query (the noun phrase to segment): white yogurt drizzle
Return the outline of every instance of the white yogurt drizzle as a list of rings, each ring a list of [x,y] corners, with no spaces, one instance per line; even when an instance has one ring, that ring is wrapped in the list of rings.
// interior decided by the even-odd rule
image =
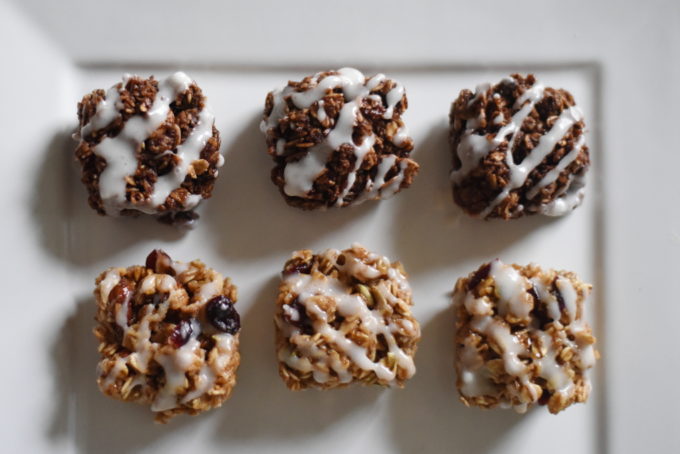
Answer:
[[[533,299],[528,292],[529,286],[527,281],[515,268],[503,264],[500,260],[497,259],[492,262],[489,274],[494,280],[498,294],[499,300],[499,315],[502,317],[509,315],[515,318],[526,320],[533,308]]]
[[[120,101],[120,96],[119,85],[117,84],[107,90],[104,97],[98,104],[94,114],[88,123],[83,126],[79,132],[78,138],[86,137],[94,131],[101,129],[107,126],[120,116],[119,111],[123,109],[123,105]],[[122,86],[126,85],[130,78],[128,73],[123,76]]]
[[[578,341],[579,335],[588,329],[586,323],[581,319],[580,319],[573,322],[567,326],[568,333],[574,336],[576,340],[571,342],[566,336],[565,341],[571,346],[576,354],[577,364],[581,369],[585,370],[591,368],[595,365],[596,357],[594,346],[593,344],[583,344]]]
[[[544,86],[536,80],[533,86],[525,91],[516,101],[513,108],[517,110],[506,125],[502,126],[493,138],[474,132],[486,114],[482,109],[479,117],[468,120],[456,152],[462,167],[451,172],[451,181],[458,183],[477,166],[484,157],[508,140],[505,155],[505,162],[509,169],[509,182],[478,216],[483,218],[489,215],[509,194],[513,190],[523,186],[531,172],[549,155],[569,131],[574,124],[582,120],[583,116],[581,111],[576,105],[563,110],[551,129],[540,138],[538,143],[519,164],[515,164],[512,154],[517,133],[521,128],[524,121],[534,108],[544,97]],[[539,190],[555,181],[562,170],[575,160],[584,144],[584,139],[582,134],[574,147],[558,164],[559,170],[549,172],[529,193],[529,198],[536,196]],[[544,214],[555,216],[565,214],[579,204],[584,196],[581,190],[578,195],[574,195],[560,202],[562,197],[555,200],[553,205],[540,211]],[[469,101],[470,105],[489,90],[489,83],[477,86],[474,97]],[[500,83],[507,84],[517,84],[513,78],[505,78]],[[492,120],[497,124],[502,124],[504,118],[500,115]]]
[[[150,324],[151,308],[147,306],[143,307],[140,314],[141,318],[135,333],[131,335],[131,328],[128,324],[128,307],[132,292],[127,297],[115,311],[114,316],[116,323],[123,331],[123,345],[129,338],[132,345],[131,353],[126,357],[117,359],[115,366],[104,379],[105,385],[114,383],[119,373],[129,365],[142,374],[147,373],[149,362],[155,355],[158,345],[150,340],[151,336]],[[151,288],[157,282],[161,291],[170,293],[168,299],[172,298],[174,293],[177,292],[176,282],[172,276],[152,274],[146,277],[140,285],[139,292]],[[111,290],[120,282],[120,269],[110,269],[98,286],[102,301],[107,301]]]
[[[461,391],[464,396],[472,397],[476,396],[491,395],[495,394],[496,390],[491,379],[491,373],[484,365],[484,360],[478,352],[470,337],[466,337],[464,341],[460,354],[460,360],[464,367],[460,372],[461,387]]]
[[[197,338],[201,331],[201,326],[197,319],[192,319],[192,333],[190,339],[181,347],[170,352],[156,355],[155,359],[164,368],[165,384],[158,393],[151,407],[152,411],[160,412],[175,408],[180,404],[184,404],[204,395],[213,387],[217,377],[227,367],[228,359],[234,353],[235,345],[234,337],[230,334],[217,334],[212,336],[219,353],[219,360],[214,364],[209,363],[200,350],[200,343]],[[178,395],[188,387],[189,383],[186,375],[189,370],[196,368],[198,364],[202,364],[194,380],[194,390],[187,393],[180,400]]]
[[[207,302],[214,297],[220,294],[223,288],[223,279],[219,276],[214,276],[212,280],[202,285],[199,290],[198,295],[196,302],[203,303]]]
[[[108,302],[109,297],[110,293],[113,289],[120,281],[120,274],[119,270],[115,269],[109,269],[105,275],[104,279],[101,280],[98,287],[99,292],[101,301]]]
[[[471,316],[470,328],[499,347],[506,372],[515,377],[528,389],[534,402],[539,399],[538,386],[532,383],[529,367],[520,357],[528,358],[533,355],[510,330],[509,326],[503,318],[510,315],[516,318],[526,318],[533,307],[533,297],[527,292],[533,285],[540,299],[547,304],[548,315],[558,323],[562,314],[556,296],[549,291],[550,286],[537,279],[528,280],[512,267],[504,264],[498,259],[492,262],[489,274],[493,279],[501,303],[498,308],[499,317],[495,317],[491,301],[486,297],[476,298],[472,292],[454,294],[454,303],[465,307],[466,312]],[[490,379],[491,373],[485,365],[470,337],[467,337],[459,350],[460,366],[461,393],[468,398],[496,394],[496,386]],[[532,359],[537,368],[537,375],[545,379],[553,392],[562,394],[568,399],[574,392],[574,385],[564,368],[556,360],[556,341],[547,333],[536,327],[529,327],[529,337],[539,342],[543,356]],[[593,345],[580,345],[568,339],[566,334],[574,334],[586,330],[587,324],[581,319],[576,320],[578,296],[576,290],[568,279],[559,277],[555,284],[564,301],[568,323],[563,331],[558,332],[559,340],[573,349],[578,360],[576,364],[584,371],[594,365],[595,355]],[[517,391],[514,395],[522,403],[514,408],[521,412],[526,411],[526,403]]]
[[[581,174],[574,177],[564,193],[557,198],[546,204],[540,206],[539,211],[542,214],[549,216],[561,216],[567,214],[582,203],[585,193],[585,177]]]
[[[99,177],[99,190],[105,212],[110,215],[118,215],[122,209],[134,209],[150,214],[154,214],[174,189],[179,188],[189,174],[192,163],[200,158],[200,153],[212,135],[214,117],[208,106],[204,106],[199,115],[198,123],[183,143],[174,150],[165,150],[165,154],[176,154],[177,163],[170,173],[159,177],[149,198],[141,203],[132,204],[126,198],[126,178],[133,176],[138,167],[137,150],[167,118],[170,111],[170,105],[179,94],[187,90],[193,82],[184,72],[177,72],[158,84],[158,91],[151,107],[144,115],[137,115],[129,118],[118,135],[114,137],[105,137],[92,149],[95,154],[106,160],[106,166]],[[125,87],[131,76],[124,74],[122,84],[115,85],[108,90],[104,99],[99,102],[92,119],[80,129],[81,138],[97,130],[105,127],[118,118],[123,107],[120,103],[120,90]],[[183,209],[189,210],[195,207],[201,200],[201,195],[191,194],[184,202]],[[217,165],[221,166],[224,159],[220,159]]]
[[[127,298],[115,312],[116,323],[123,331],[123,340],[128,339],[132,344],[132,351],[128,356],[117,358],[107,375],[103,377],[103,385],[107,387],[113,385],[118,377],[130,366],[139,372],[130,386],[145,385],[144,374],[148,373],[148,367],[151,360],[155,360],[164,369],[165,385],[157,393],[151,407],[152,411],[159,412],[169,410],[202,396],[212,388],[218,375],[222,374],[235,350],[235,339],[233,335],[225,333],[212,335],[219,355],[213,363],[208,363],[201,350],[198,338],[202,330],[201,323],[195,319],[191,320],[191,334],[189,340],[179,348],[169,350],[162,345],[151,341],[150,318],[154,318],[153,309],[146,305],[142,310],[140,321],[133,334],[127,320],[128,306],[132,293]],[[163,304],[169,304],[170,300],[179,297],[180,289],[174,277],[166,274],[152,274],[145,277],[139,285],[138,292],[149,294],[156,291],[169,293],[168,299]],[[120,269],[110,269],[100,283],[98,289],[102,301],[108,301],[109,294],[120,281]],[[219,276],[200,287],[195,301],[202,304],[222,291],[222,281]],[[180,399],[179,394],[185,391],[189,384],[187,373],[198,365],[202,364],[194,381],[194,388]],[[173,262],[173,268],[180,274],[188,270],[189,265],[179,262]]]
[[[165,381],[164,387],[159,390],[153,403],[150,410],[157,412],[164,411],[177,407],[177,396],[178,392],[186,388],[189,384],[186,376],[186,372],[202,362],[203,358],[199,355],[200,343],[197,338],[200,333],[200,325],[196,320],[192,320],[192,332],[188,341],[178,349],[173,349],[171,353],[163,353],[155,355],[155,359],[162,367],[164,371]]]
[[[260,129],[265,133],[277,127],[280,121],[287,113],[287,100],[290,99],[296,107],[303,109],[308,108],[317,102],[317,118],[324,122],[327,118],[322,99],[329,90],[341,88],[345,98],[345,102],[335,123],[321,143],[311,148],[303,158],[295,162],[289,162],[284,169],[284,194],[295,197],[306,197],[312,189],[315,181],[326,170],[326,164],[331,155],[343,145],[351,145],[356,160],[348,175],[341,194],[336,201],[336,206],[342,206],[346,204],[344,200],[351,190],[356,180],[357,173],[366,156],[373,148],[376,138],[373,133],[365,136],[360,144],[355,144],[352,136],[356,122],[360,115],[360,107],[364,98],[374,98],[381,102],[380,96],[369,93],[387,79],[382,73],[367,79],[360,71],[353,68],[342,68],[333,75],[329,75],[318,82],[321,73],[317,73],[312,79],[314,86],[303,92],[297,92],[289,85],[273,91],[273,107],[269,117],[261,122]],[[403,178],[404,165],[399,166],[399,173],[388,182],[384,181],[385,174],[394,166],[396,157],[388,156],[383,158],[382,162],[392,162],[392,167],[379,169],[378,175],[368,183],[364,189],[352,203],[357,204],[369,199],[390,197],[398,190]],[[397,82],[386,94],[386,108],[382,118],[389,119],[393,117],[395,108],[404,96],[404,87]],[[392,140],[395,145],[399,146],[409,139],[407,127],[401,126],[394,135]],[[285,152],[285,139],[278,139],[275,152],[280,156]]]
[[[565,155],[556,166],[543,176],[543,178],[533,187],[527,192],[527,198],[532,199],[545,187],[555,182],[562,172],[574,161],[575,161],[585,143],[585,139],[582,134],[578,139],[572,150]],[[571,182],[572,177],[570,174],[569,178]],[[567,187],[571,184],[567,183]]]
[[[358,318],[363,328],[377,336],[383,334],[389,353],[395,356],[396,365],[410,377],[415,373],[415,366],[412,358],[400,348],[394,334],[402,331],[408,334],[415,334],[416,328],[410,323],[386,324],[382,314],[377,310],[370,310],[361,296],[349,293],[349,289],[339,280],[329,277],[316,278],[306,274],[293,274],[285,279],[293,294],[297,294],[297,300],[312,317],[314,330],[351,360],[353,364],[366,371],[373,371],[379,379],[395,386],[397,369],[391,369],[381,362],[375,362],[368,357],[366,349],[354,343],[341,331],[335,329],[329,324],[327,315],[318,305],[319,299],[330,298],[335,302],[338,314],[348,319]],[[293,352],[291,347],[279,350],[278,358],[291,368],[303,372],[312,372],[315,381],[325,384],[331,377],[332,370],[342,384],[352,381],[352,375],[334,352],[327,352],[317,346],[309,336],[303,336],[298,328],[277,317],[275,322],[298,352]],[[365,279],[373,279],[382,275],[376,268],[362,262],[350,254],[345,253],[346,262],[339,267],[356,276]],[[401,289],[409,289],[405,277],[395,269],[391,268],[388,277],[396,280]],[[397,300],[384,283],[380,283],[376,288],[382,297],[394,304]],[[293,321],[298,320],[300,316],[296,308],[284,304],[283,310]],[[336,250],[330,250],[325,253],[336,257],[341,253]]]

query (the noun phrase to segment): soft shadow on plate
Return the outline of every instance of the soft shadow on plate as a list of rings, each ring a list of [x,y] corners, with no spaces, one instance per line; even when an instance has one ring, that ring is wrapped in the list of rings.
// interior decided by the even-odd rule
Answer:
[[[476,256],[483,260],[493,259],[505,248],[536,230],[554,222],[555,218],[532,216],[509,221],[496,220],[484,221],[468,217],[453,202],[449,177],[450,159],[447,125],[443,123],[431,129],[421,145],[417,144],[414,157],[421,166],[420,174],[415,178],[412,187],[395,196],[399,202],[395,222],[394,241],[401,260],[410,274],[425,273],[440,266],[462,261]]]
[[[309,390],[296,392],[288,390],[278,374],[275,347],[274,324],[273,319],[276,294],[279,282],[278,277],[272,277],[260,290],[246,313],[241,315],[242,325],[240,350],[242,361],[238,373],[238,379],[231,398],[218,411],[222,419],[216,426],[216,437],[226,440],[275,438],[288,439],[297,436],[302,437],[318,433],[338,420],[365,406],[373,404],[384,390],[378,387],[350,386],[346,388],[326,391]]]
[[[87,193],[80,181],[80,170],[74,156],[76,144],[70,136],[74,128],[65,128],[56,132],[46,148],[43,159],[36,170],[38,176],[32,197],[32,213],[37,226],[38,238],[44,249],[54,256],[76,266],[87,266],[105,259],[142,241],[149,239],[156,239],[164,241],[174,241],[183,237],[187,231],[175,227],[164,225],[148,217],[130,218],[119,218],[99,216],[87,204]]]
[[[79,310],[75,311],[67,317],[57,331],[50,347],[50,355],[52,370],[52,375],[54,379],[51,418],[47,435],[55,440],[72,436],[70,427],[71,395],[73,388],[72,380],[76,365],[75,351],[78,325],[82,316]],[[80,308],[82,304],[78,304],[76,309]],[[83,298],[83,308],[86,303]],[[94,305],[90,299],[89,304]]]
[[[69,230],[69,261],[75,265],[84,267],[102,262],[109,266],[108,260],[113,256],[128,250],[134,250],[141,243],[146,241],[175,242],[180,240],[191,232],[187,229],[163,224],[147,216],[141,216],[137,218],[100,216],[90,209],[86,202],[87,197],[83,189],[80,195],[74,198],[83,205],[76,209]],[[153,245],[143,251],[140,258],[144,258]]]
[[[71,135],[73,131],[72,128],[65,128],[55,132],[45,149],[43,160],[37,163],[36,178],[31,201],[31,212],[37,226],[36,233],[44,250],[57,257],[64,260],[68,260],[68,251],[66,238],[68,233],[67,216],[71,208],[70,178],[76,178],[72,163],[74,156],[73,152],[75,145]]]
[[[63,323],[62,328],[53,342],[55,387],[58,391],[58,400],[54,406],[50,431],[49,435],[54,438],[66,435],[68,423],[73,426],[69,429],[75,432],[75,439],[78,452],[89,453],[115,453],[139,451],[161,437],[167,437],[169,433],[199,422],[200,418],[178,416],[165,426],[153,422],[153,413],[146,407],[132,403],[116,401],[103,395],[96,384],[96,365],[98,361],[97,343],[92,332],[96,307],[92,297],[85,295],[77,302],[73,312]]]
[[[450,307],[436,315],[422,328],[422,339],[416,357],[417,373],[406,385],[404,389],[394,393],[390,402],[390,409],[393,445],[396,450],[401,453],[442,452],[463,452],[467,454],[479,454],[487,452],[502,439],[516,425],[522,421],[522,416],[507,410],[486,411],[474,408],[467,408],[459,402],[455,384],[455,372],[453,364],[453,341],[454,331],[453,311]]]
[[[213,232],[216,247],[223,255],[233,258],[258,258],[275,251],[289,251],[291,247],[302,247],[327,233],[341,229],[347,224],[371,211],[376,212],[374,202],[367,202],[358,206],[335,209],[307,211],[288,206],[270,179],[273,162],[266,152],[265,140],[259,128],[260,114],[255,114],[225,151],[225,164],[216,183],[214,195],[207,203],[208,207],[199,222],[205,223]]]

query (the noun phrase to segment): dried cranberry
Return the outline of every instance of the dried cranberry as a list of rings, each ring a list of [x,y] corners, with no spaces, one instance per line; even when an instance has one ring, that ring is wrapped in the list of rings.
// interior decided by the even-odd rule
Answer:
[[[122,304],[129,299],[131,292],[131,285],[130,281],[125,278],[121,278],[119,282],[113,288],[110,292],[108,296],[108,303],[112,305]]]
[[[297,328],[300,329],[303,334],[310,335],[314,334],[314,330],[312,322],[308,315],[304,306],[300,304],[297,298],[288,305],[297,312],[298,316],[296,320],[291,319],[288,315],[284,313],[284,317],[288,323]],[[341,317],[339,314],[336,318]]]
[[[190,320],[182,320],[176,327],[170,335],[169,340],[170,344],[176,348],[180,348],[182,346],[187,343],[193,333],[193,329],[192,324]]]
[[[146,267],[152,270],[156,273],[163,274],[175,275],[175,271],[173,267],[173,263],[171,259],[168,254],[163,251],[159,249],[155,249],[147,256],[146,263]]]
[[[122,278],[117,285],[113,287],[108,297],[108,302],[111,307],[121,306],[130,301],[132,294],[132,283],[125,278]],[[134,321],[133,305],[128,303],[126,316],[128,324]]]
[[[490,272],[491,265],[492,264],[488,263],[481,266],[473,275],[468,282],[467,286],[467,290],[469,291],[476,287],[480,282],[487,278]]]
[[[285,276],[298,273],[305,274],[309,274],[311,270],[311,263],[296,261],[291,261],[286,264],[283,271],[283,275]]]
[[[560,291],[556,284],[558,279],[556,276],[552,284],[552,290],[553,290],[557,300],[560,311],[565,311],[566,307],[566,305],[563,296]]]
[[[223,295],[212,298],[206,305],[206,316],[208,321],[218,330],[231,334],[236,334],[240,328],[240,319],[239,315],[234,307],[233,302],[227,297]]]
[[[178,310],[169,308],[168,309],[165,316],[165,322],[169,323],[178,324],[181,322],[183,314]]]
[[[543,328],[546,324],[550,323],[554,320],[548,315],[546,306],[541,300],[535,287],[532,285],[527,292],[533,297],[534,301],[534,306],[531,312],[532,316],[538,323],[539,327]]]
[[[532,285],[530,289],[529,287],[528,293],[532,296],[534,300],[534,304],[537,305],[541,302],[535,286]]]
[[[540,405],[547,405],[550,399],[552,394],[546,389],[544,389],[538,401],[539,406]]]

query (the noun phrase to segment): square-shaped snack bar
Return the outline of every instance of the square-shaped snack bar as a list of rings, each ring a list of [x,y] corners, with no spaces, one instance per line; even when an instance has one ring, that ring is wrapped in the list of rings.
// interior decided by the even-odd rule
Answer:
[[[275,315],[276,343],[280,374],[289,389],[297,390],[311,387],[325,389],[343,386],[353,382],[401,387],[415,372],[414,357],[420,336],[420,326],[411,313],[411,290],[401,264],[369,252],[357,244],[344,251],[329,249],[318,255],[306,250],[296,252],[284,266]]]
[[[197,414],[221,405],[229,396],[236,381],[236,371],[240,363],[239,348],[240,318],[234,307],[238,292],[230,280],[196,260],[189,263],[173,261],[163,251],[155,250],[147,257],[146,266],[133,266],[126,268],[112,268],[102,273],[96,280],[95,296],[98,308],[94,333],[99,342],[100,357],[97,382],[103,394],[117,399],[150,405],[158,422],[165,422],[178,413]]]
[[[477,271],[457,281],[453,297],[456,315],[455,365],[458,376],[457,385],[462,403],[488,408],[499,407],[512,407],[521,413],[534,404],[547,405],[550,413],[558,413],[574,403],[586,401],[592,388],[586,372],[594,365],[598,355],[594,348],[595,339],[584,319],[584,303],[591,290],[591,286],[582,282],[571,272],[549,270],[545,271],[533,264],[523,267],[516,265],[506,265],[497,259],[480,267]]]

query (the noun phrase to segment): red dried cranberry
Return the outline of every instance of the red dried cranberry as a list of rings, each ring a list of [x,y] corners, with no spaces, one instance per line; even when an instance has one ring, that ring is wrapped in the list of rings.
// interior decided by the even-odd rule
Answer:
[[[310,335],[314,333],[314,330],[312,322],[306,311],[306,309],[299,301],[297,297],[296,299],[288,305],[299,314],[296,320],[291,319],[288,315],[284,314],[286,321],[297,328],[300,329],[303,334]],[[339,314],[336,318],[341,317]]]
[[[227,297],[223,295],[212,298],[206,305],[206,316],[209,322],[218,330],[231,334],[236,334],[240,329],[240,319],[239,315],[235,309],[232,301]]]
[[[146,267],[152,270],[156,273],[163,274],[175,275],[175,271],[173,267],[173,263],[171,259],[168,254],[163,251],[159,249],[155,249],[147,256],[146,263]]]
[[[553,290],[557,300],[560,311],[565,311],[566,307],[566,305],[562,294],[557,286],[557,278],[556,276],[552,283],[552,290]]]
[[[192,324],[190,320],[182,320],[176,327],[170,335],[169,340],[170,344],[176,348],[180,348],[182,346],[187,343],[193,333],[193,329]]]
[[[109,306],[114,308],[118,305],[120,306],[130,301],[132,294],[132,283],[125,278],[122,278],[117,285],[113,287],[108,297]],[[132,323],[134,321],[133,304],[128,304],[126,317],[128,324]]]
[[[113,288],[110,292],[108,296],[108,303],[112,305],[122,304],[130,298],[131,290],[131,284],[129,280],[125,278],[121,278],[119,282]]]
[[[547,405],[550,399],[552,394],[546,389],[544,389],[541,396],[538,401],[539,406],[540,405]]]
[[[534,304],[533,308],[531,312],[532,317],[536,320],[540,328],[542,328],[549,323],[553,322],[553,320],[548,314],[546,305],[542,302],[535,287],[533,285],[528,289],[528,293],[532,296],[534,300]]]
[[[473,275],[468,282],[467,286],[467,290],[469,291],[476,287],[480,282],[487,278],[490,272],[491,265],[492,264],[488,263],[481,266]]]
[[[529,288],[527,292],[533,297],[534,301],[534,305],[537,305],[542,302],[541,301],[536,289],[534,285],[532,285],[531,288]]]
[[[289,261],[284,268],[283,275],[285,276],[298,273],[305,274],[310,274],[312,264],[311,263],[296,261]]]

